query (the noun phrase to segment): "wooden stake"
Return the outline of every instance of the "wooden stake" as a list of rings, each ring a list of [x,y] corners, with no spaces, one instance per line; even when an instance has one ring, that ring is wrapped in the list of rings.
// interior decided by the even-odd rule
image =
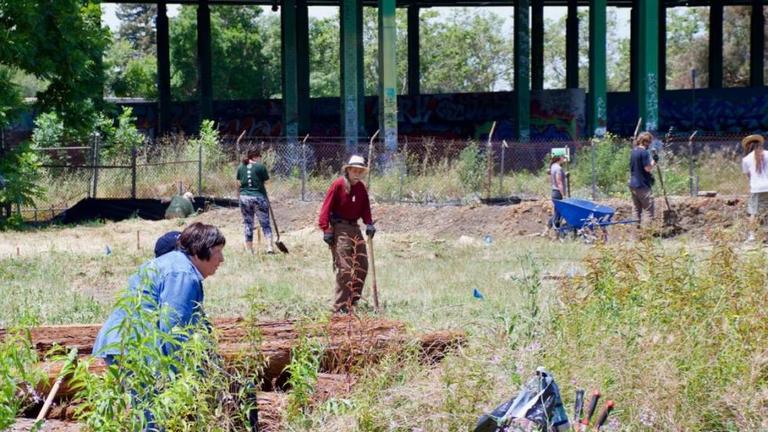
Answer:
[[[18,245],[17,245],[16,249],[16,253],[17,257],[20,257],[20,249]]]
[[[138,229],[136,232],[136,246],[137,250],[139,250],[141,249],[140,244],[140,233]]]

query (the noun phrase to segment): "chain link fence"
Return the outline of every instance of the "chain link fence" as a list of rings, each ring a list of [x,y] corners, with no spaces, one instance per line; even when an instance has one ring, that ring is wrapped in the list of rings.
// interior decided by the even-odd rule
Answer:
[[[565,170],[569,171],[571,195],[597,200],[612,197],[627,197],[630,140],[612,137],[601,140],[546,142],[483,141],[401,137],[396,149],[386,149],[383,142],[363,139],[350,148],[343,138],[310,138],[289,141],[272,137],[222,137],[219,149],[207,149],[181,137],[148,142],[141,148],[119,152],[102,150],[97,137],[87,144],[38,150],[43,163],[40,178],[46,192],[36,203],[36,207],[21,209],[22,216],[28,220],[46,220],[84,198],[143,198],[166,199],[189,190],[199,196],[236,198],[238,186],[234,172],[248,149],[259,148],[272,178],[267,186],[272,201],[289,200],[320,201],[352,152],[371,160],[371,170],[367,182],[374,201],[441,204],[475,203],[485,198],[521,197],[525,199],[550,198],[549,156],[552,149],[567,147],[572,159]],[[660,165],[667,190],[671,195],[695,195],[706,192],[724,195],[744,194],[749,190],[741,169],[741,135],[696,135],[692,141],[688,135],[675,134],[660,138],[656,145],[661,157]]]

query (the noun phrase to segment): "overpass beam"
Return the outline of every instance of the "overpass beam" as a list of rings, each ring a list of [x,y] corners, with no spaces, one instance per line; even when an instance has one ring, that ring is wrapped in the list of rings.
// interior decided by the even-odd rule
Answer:
[[[409,96],[416,96],[420,94],[420,59],[419,54],[420,39],[419,30],[420,26],[419,17],[420,8],[417,6],[407,6],[407,51],[407,83]]]
[[[299,90],[298,71],[297,14],[297,0],[283,0],[280,14],[281,20],[281,40],[282,90],[283,114],[283,133],[289,143],[295,143],[297,139],[299,126],[299,100],[298,96]]]
[[[708,63],[709,75],[709,87],[717,89],[723,87],[723,4],[722,0],[711,0],[710,11],[709,34],[709,59]]]
[[[387,162],[396,153],[398,141],[397,118],[397,70],[396,47],[396,0],[378,0],[379,48],[378,52],[379,58],[379,127],[384,140]]]
[[[658,60],[659,76],[658,87],[660,92],[666,90],[667,52],[667,9],[664,0],[659,0],[659,16],[658,20],[659,24],[658,49],[659,58]]]
[[[197,11],[197,45],[198,53],[199,93],[200,114],[201,120],[212,119],[213,115],[213,111],[212,104],[213,100],[211,40],[211,26],[210,7],[207,0],[200,0]]]
[[[310,79],[309,56],[309,29],[308,6],[306,0],[296,0],[296,48],[298,105],[298,132],[300,136],[309,133],[311,127],[310,120],[311,111],[310,98]]]
[[[602,137],[606,134],[607,120],[607,39],[606,35],[607,23],[607,0],[590,0],[589,29],[590,44],[589,49],[589,99],[590,103],[589,124],[589,136]]]
[[[167,15],[167,8],[165,2],[157,2],[156,30],[157,79],[158,93],[158,111],[159,115],[157,136],[163,136],[169,133],[171,128],[170,113],[171,94],[170,85],[169,23]]]
[[[515,127],[517,138],[520,142],[528,142],[530,138],[530,56],[529,0],[517,0],[514,9],[514,77],[515,115]]]
[[[362,32],[362,0],[341,0],[340,18],[341,22],[341,98],[342,104],[341,108],[343,131],[348,154],[357,152],[358,138],[365,135],[364,124],[363,63]]]
[[[659,99],[658,95],[659,89],[659,55],[658,51],[659,45],[659,0],[643,0],[639,3],[638,12],[639,27],[638,54],[638,112],[645,126],[645,130],[657,131],[659,123]]]
[[[531,17],[531,25],[532,29],[531,42],[531,86],[533,90],[543,90],[544,84],[544,4],[543,0],[532,0]]]
[[[566,88],[571,89],[579,88],[579,28],[578,7],[577,0],[568,0],[568,4],[566,26]]]

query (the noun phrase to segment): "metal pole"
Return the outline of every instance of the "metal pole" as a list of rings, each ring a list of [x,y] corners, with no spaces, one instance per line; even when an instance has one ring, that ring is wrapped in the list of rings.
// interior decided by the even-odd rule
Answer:
[[[99,154],[99,134],[94,132],[94,143],[93,166],[93,186],[92,197],[97,199],[98,174],[98,166],[100,161]]]
[[[505,174],[505,150],[507,146],[506,140],[502,140],[501,145],[500,175],[499,178],[499,196],[503,196],[503,182]]]
[[[202,148],[202,143],[200,143],[198,149],[198,196],[203,196],[202,189],[202,153],[203,155]]]
[[[593,201],[597,199],[596,170],[596,150],[595,143],[596,139],[593,138],[591,142],[591,161],[592,183],[592,199]]]
[[[302,143],[302,156],[301,179],[301,200],[306,202],[306,170],[307,166],[306,145],[306,137]]]
[[[131,198],[135,200],[137,196],[136,192],[137,174],[137,150],[134,146],[131,150]]]

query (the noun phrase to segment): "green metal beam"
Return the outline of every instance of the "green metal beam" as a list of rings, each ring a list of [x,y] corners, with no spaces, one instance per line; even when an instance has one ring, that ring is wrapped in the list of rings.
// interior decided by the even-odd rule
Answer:
[[[213,118],[213,111],[212,107],[213,103],[212,68],[211,39],[211,29],[210,8],[207,0],[201,0],[197,10],[197,36],[199,83],[200,112],[201,120]]]
[[[159,114],[157,135],[162,136],[168,134],[171,128],[170,115],[171,92],[170,83],[170,62],[169,39],[169,21],[167,15],[167,8],[165,2],[159,2],[157,6],[156,29],[157,80],[158,90],[158,110]]]
[[[569,0],[568,4],[566,26],[566,88],[572,89],[579,88],[579,28],[578,5],[576,0]]]
[[[638,111],[646,130],[651,131],[657,131],[659,124],[659,90],[658,86],[659,80],[658,75],[659,69],[658,65],[659,55],[658,51],[659,45],[659,0],[642,0],[638,6],[639,33],[638,48]]]
[[[415,96],[420,94],[420,61],[419,50],[420,42],[419,27],[420,29],[419,14],[420,8],[417,6],[409,6],[407,9],[407,57],[408,61],[407,68],[407,77],[408,95]]]
[[[529,0],[517,0],[514,10],[514,74],[515,118],[517,138],[520,142],[527,142],[530,138],[530,53]]]
[[[765,22],[763,11],[764,0],[752,0],[750,43],[750,87],[761,87],[765,85],[764,80],[764,60],[765,38],[764,30]]]
[[[309,133],[310,129],[310,117],[311,113],[310,98],[310,80],[309,57],[309,24],[307,0],[296,0],[296,23],[297,69],[298,91],[298,131],[300,136]]]
[[[378,14],[379,32],[379,51],[379,125],[387,153],[386,160],[390,160],[397,150],[398,137],[397,122],[397,70],[396,47],[396,0],[379,0]]]
[[[295,143],[298,134],[299,124],[298,81],[297,55],[296,12],[296,0],[283,0],[281,10],[281,36],[282,40],[281,49],[282,79],[283,125],[283,132],[288,141]]]
[[[663,0],[659,2],[659,18],[658,20],[659,24],[658,49],[659,58],[658,62],[659,74],[659,82],[658,87],[660,92],[666,90],[667,84],[666,75],[667,71],[667,9]]]
[[[589,99],[590,103],[589,126],[589,136],[602,137],[606,134],[607,122],[607,39],[606,35],[607,23],[607,0],[591,0],[589,18],[589,58],[590,62],[589,73]]]
[[[722,88],[723,84],[723,0],[712,0],[710,8],[709,37],[709,58],[708,62],[709,76],[709,88]]]
[[[341,8],[340,12],[341,26],[340,32],[341,40],[341,101],[342,127],[348,153],[356,153],[359,137],[365,135],[364,126],[363,63],[362,34],[362,0],[341,0]]]

